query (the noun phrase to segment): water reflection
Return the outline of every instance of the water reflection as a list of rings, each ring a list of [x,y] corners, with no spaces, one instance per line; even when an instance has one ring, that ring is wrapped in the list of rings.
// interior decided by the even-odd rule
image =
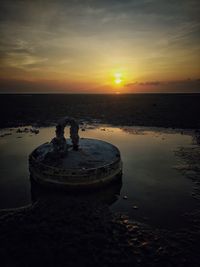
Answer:
[[[61,197],[62,197],[62,201],[67,201],[69,197],[74,197],[78,199],[80,201],[88,201],[88,203],[96,202],[105,205],[111,205],[116,201],[118,200],[122,186],[122,176],[120,173],[113,182],[108,185],[98,189],[92,190],[92,189],[82,192],[84,191],[67,190],[67,188],[55,188],[51,186],[42,186],[35,182],[34,178],[30,175],[31,191],[31,198],[33,203],[38,202],[44,201],[47,202],[52,200],[53,199],[59,199],[58,204],[59,206]],[[67,206],[67,202],[66,203]]]
[[[115,212],[120,212],[127,215],[134,220],[144,221],[157,227],[170,227],[172,228],[184,226],[184,220],[182,215],[186,212],[191,212],[195,207],[195,201],[191,195],[193,184],[173,167],[178,164],[178,160],[174,153],[177,148],[181,146],[188,147],[192,145],[193,139],[191,134],[187,132],[140,127],[128,127],[124,130],[122,127],[100,126],[93,128],[87,127],[84,131],[80,131],[80,137],[100,139],[111,143],[119,148],[123,163],[123,185],[120,190],[116,189],[108,189],[112,192],[106,193],[106,190],[99,194],[97,198],[101,199],[105,198],[105,202],[111,205],[111,209]],[[0,208],[13,208],[23,206],[31,203],[31,197],[30,190],[35,191],[30,184],[28,165],[28,155],[37,147],[41,144],[51,140],[55,130],[53,126],[45,128],[40,128],[40,133],[36,135],[28,133],[16,133],[17,129],[10,130],[5,128],[4,132],[11,132],[12,134],[0,138],[0,169],[1,173],[0,182]],[[38,193],[32,193],[33,199],[38,197]],[[116,197],[115,194],[119,194],[120,191],[120,196]],[[139,209],[133,209],[135,205]],[[122,198],[126,195],[127,199]]]

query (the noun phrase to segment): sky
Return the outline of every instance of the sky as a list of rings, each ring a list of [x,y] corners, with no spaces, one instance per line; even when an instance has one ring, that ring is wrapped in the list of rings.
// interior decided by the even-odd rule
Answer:
[[[22,93],[26,92],[37,93],[152,93],[200,92],[200,0],[82,0],[4,0],[0,0],[0,93]]]

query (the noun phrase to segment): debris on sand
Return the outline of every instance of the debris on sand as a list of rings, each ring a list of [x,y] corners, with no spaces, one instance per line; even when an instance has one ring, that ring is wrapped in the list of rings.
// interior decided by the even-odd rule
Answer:
[[[38,134],[39,133],[39,129],[35,128],[28,128],[26,127],[22,129],[20,128],[19,127],[16,131],[16,133],[31,133]]]
[[[0,137],[4,137],[7,136],[12,135],[12,133],[4,133],[0,135]]]
[[[30,132],[37,134],[39,133],[39,129],[33,128],[32,129],[31,127]]]
[[[24,129],[18,128],[16,132],[17,133],[28,133],[29,131],[29,129],[25,127]]]

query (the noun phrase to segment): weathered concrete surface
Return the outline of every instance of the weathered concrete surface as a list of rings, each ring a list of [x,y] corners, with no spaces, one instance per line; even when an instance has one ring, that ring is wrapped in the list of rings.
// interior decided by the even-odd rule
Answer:
[[[69,149],[65,157],[56,158],[51,154],[55,155],[54,146],[52,143],[47,143],[40,146],[30,155],[29,162],[30,172],[35,179],[40,182],[53,183],[74,186],[84,185],[86,187],[99,185],[110,181],[116,177],[122,170],[122,165],[119,150],[114,146],[106,142],[100,140],[84,138],[86,139],[80,139],[80,145],[78,150]],[[68,147],[70,146],[71,140],[67,138]]]
[[[119,159],[120,155],[119,150],[114,146],[104,141],[94,139],[84,138],[80,138],[80,147],[78,151],[74,151],[72,148],[68,150],[68,154],[60,161],[57,162],[52,160],[51,165],[65,170],[72,169],[81,169],[79,168],[89,169],[98,168],[111,163]],[[36,150],[37,155],[36,160],[45,164],[48,160],[48,153],[52,151],[53,147],[52,143],[46,143],[46,144],[39,146]],[[71,143],[71,140],[67,138],[67,143],[70,147]]]

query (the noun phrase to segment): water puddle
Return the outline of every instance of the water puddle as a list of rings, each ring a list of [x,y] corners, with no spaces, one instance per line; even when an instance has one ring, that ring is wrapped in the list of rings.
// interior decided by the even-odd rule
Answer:
[[[180,227],[184,227],[186,223],[183,214],[195,209],[196,203],[191,195],[192,189],[192,182],[183,176],[179,171],[174,168],[178,163],[178,159],[173,152],[181,146],[188,147],[192,146],[192,136],[190,132],[184,132],[172,130],[168,131],[156,128],[134,127],[124,127],[98,126],[96,127],[90,126],[80,132],[80,137],[94,138],[107,141],[117,146],[120,150],[123,163],[123,173],[121,190],[120,195],[115,197],[115,202],[111,204],[111,210],[128,215],[132,219],[147,223],[156,227],[175,229]],[[51,140],[54,135],[55,127],[48,127],[46,128],[40,128],[40,132],[36,134],[29,131],[25,132],[17,132],[16,128],[1,130],[0,147],[0,209],[20,207],[31,203],[31,188],[28,167],[28,156],[34,148],[41,144]]]

